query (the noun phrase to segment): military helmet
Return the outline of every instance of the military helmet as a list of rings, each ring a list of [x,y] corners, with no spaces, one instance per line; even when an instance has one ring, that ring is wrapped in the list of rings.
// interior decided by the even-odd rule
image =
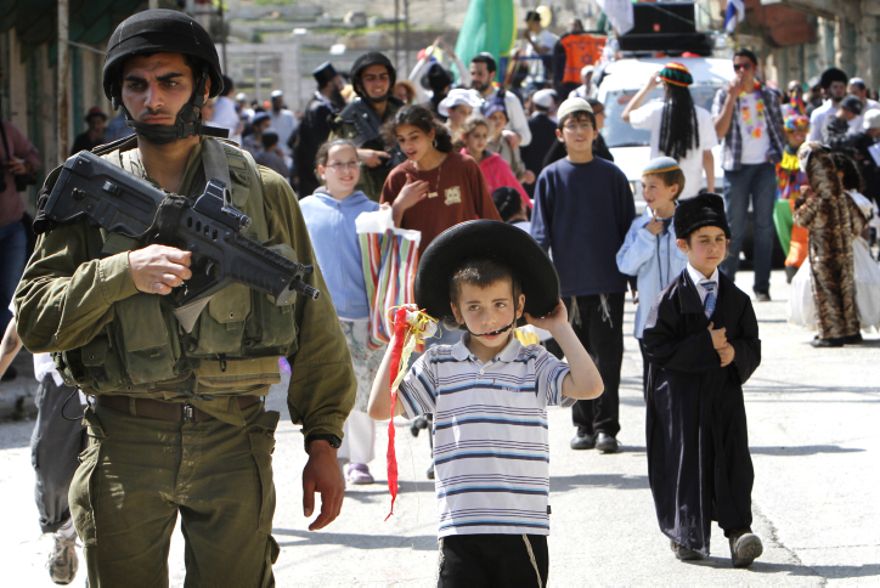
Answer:
[[[107,54],[103,70],[103,86],[105,95],[112,100],[121,84],[120,73],[126,59],[139,54],[162,53],[181,53],[198,59],[205,63],[210,81],[210,97],[218,96],[223,88],[222,74],[217,51],[213,41],[207,31],[193,19],[184,13],[167,9],[153,9],[139,12],[122,21],[117,27],[109,40]],[[192,72],[197,76],[199,72]]]
[[[396,71],[389,58],[381,52],[376,51],[372,51],[362,55],[356,59],[351,69],[350,74],[351,82],[356,93],[362,98],[367,97],[360,78],[364,70],[369,67],[375,65],[381,65],[386,67],[389,75],[389,87],[388,94],[390,95],[396,82]]]

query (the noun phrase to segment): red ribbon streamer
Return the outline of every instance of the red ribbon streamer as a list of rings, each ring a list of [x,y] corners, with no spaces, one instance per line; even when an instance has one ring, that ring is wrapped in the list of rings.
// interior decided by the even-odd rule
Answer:
[[[395,313],[394,324],[394,344],[391,354],[389,370],[389,392],[391,396],[390,411],[390,418],[388,426],[388,443],[386,456],[388,485],[391,498],[390,511],[385,519],[387,521],[393,513],[393,509],[398,489],[398,470],[395,447],[395,435],[394,420],[397,398],[397,391],[392,387],[399,371],[401,358],[407,327],[407,310],[403,308],[398,308]]]

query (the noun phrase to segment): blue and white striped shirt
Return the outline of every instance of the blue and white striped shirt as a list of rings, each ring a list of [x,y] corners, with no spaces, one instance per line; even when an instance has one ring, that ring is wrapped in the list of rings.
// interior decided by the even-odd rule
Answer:
[[[483,363],[468,350],[463,339],[456,344],[431,347],[414,363],[400,386],[400,398],[405,411],[411,417],[425,413],[434,413],[434,457],[439,514],[439,537],[460,534],[549,534],[548,498],[549,494],[549,451],[546,406],[551,405],[571,405],[573,400],[562,397],[562,382],[570,367],[538,345],[523,347],[515,338],[491,361]]]

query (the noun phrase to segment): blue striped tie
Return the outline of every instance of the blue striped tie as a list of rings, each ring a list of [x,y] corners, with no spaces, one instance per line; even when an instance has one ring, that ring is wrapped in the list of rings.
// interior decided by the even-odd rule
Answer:
[[[706,292],[706,296],[704,300],[704,309],[706,317],[710,318],[712,315],[716,306],[717,299],[715,293],[716,283],[711,280],[706,280],[699,282]]]

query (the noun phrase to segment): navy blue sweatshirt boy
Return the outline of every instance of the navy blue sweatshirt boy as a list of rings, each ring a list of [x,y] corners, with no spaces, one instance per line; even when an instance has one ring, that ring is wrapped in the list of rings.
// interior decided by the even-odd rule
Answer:
[[[567,157],[546,166],[537,179],[531,233],[539,244],[550,253],[560,278],[561,292],[579,340],[595,359],[605,386],[604,394],[595,400],[579,400],[572,409],[572,418],[577,430],[571,442],[572,449],[596,448],[606,454],[620,450],[616,436],[620,430],[618,392],[623,351],[623,308],[628,279],[617,267],[616,254],[623,243],[635,214],[633,197],[625,174],[611,162],[593,156],[593,142],[596,136],[595,117],[588,102],[580,98],[569,98],[559,106],[556,136],[566,144]]]

